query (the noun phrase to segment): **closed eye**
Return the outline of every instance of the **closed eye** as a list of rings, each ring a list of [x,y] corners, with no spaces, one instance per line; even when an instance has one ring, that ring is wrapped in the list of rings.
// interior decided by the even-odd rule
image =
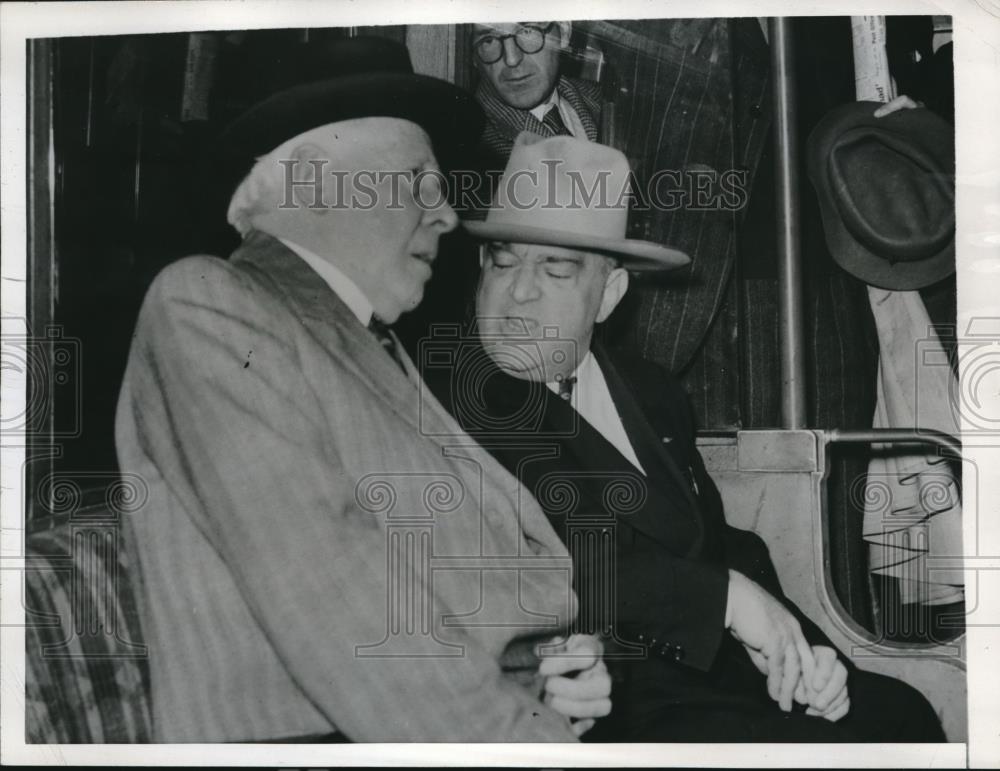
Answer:
[[[490,246],[488,249],[489,262],[490,266],[496,269],[505,269],[513,267],[519,262],[517,256],[505,249],[498,246]]]
[[[548,276],[555,278],[566,279],[575,277],[578,273],[582,264],[580,260],[572,258],[550,257],[545,260],[545,271]]]

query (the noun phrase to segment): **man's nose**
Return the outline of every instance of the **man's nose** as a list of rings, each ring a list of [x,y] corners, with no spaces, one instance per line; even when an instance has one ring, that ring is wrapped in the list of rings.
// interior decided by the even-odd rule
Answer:
[[[440,204],[426,209],[423,219],[424,225],[436,228],[439,232],[444,233],[450,232],[456,228],[459,222],[457,214],[446,200],[442,200]]]
[[[538,299],[541,295],[541,291],[537,279],[535,266],[528,264],[523,264],[517,268],[511,288],[511,295],[515,302],[520,303],[525,303]]]
[[[516,67],[523,58],[523,53],[516,43],[514,37],[509,37],[503,40],[503,46],[504,62],[507,67]]]

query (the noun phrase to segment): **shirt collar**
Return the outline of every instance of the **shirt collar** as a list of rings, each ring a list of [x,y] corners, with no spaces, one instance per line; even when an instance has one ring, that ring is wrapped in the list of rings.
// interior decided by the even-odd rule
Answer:
[[[552,92],[547,100],[529,111],[539,122],[543,121],[545,115],[548,111],[551,105],[559,109],[559,104],[561,99],[558,93],[558,88],[553,88]]]
[[[277,239],[301,258],[314,270],[360,321],[363,326],[368,326],[373,316],[373,307],[371,303],[354,281],[329,261],[300,245],[280,237]]]
[[[586,381],[592,376],[592,371],[596,363],[592,351],[588,350],[584,357],[569,377],[575,377],[577,386]],[[554,381],[550,381],[545,384],[553,393],[559,393],[559,380]],[[576,393],[576,388],[574,388],[574,397]]]

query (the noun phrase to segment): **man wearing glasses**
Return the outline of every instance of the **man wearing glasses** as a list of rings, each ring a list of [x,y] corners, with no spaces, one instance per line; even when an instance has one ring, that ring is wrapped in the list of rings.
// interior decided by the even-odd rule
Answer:
[[[473,38],[474,57],[481,79],[475,95],[486,115],[486,124],[482,136],[485,168],[503,168],[519,133],[526,130],[542,136],[568,135],[597,142],[600,122],[600,88],[597,84],[560,75],[560,52],[569,45],[571,30],[570,22],[518,22],[474,25]]]

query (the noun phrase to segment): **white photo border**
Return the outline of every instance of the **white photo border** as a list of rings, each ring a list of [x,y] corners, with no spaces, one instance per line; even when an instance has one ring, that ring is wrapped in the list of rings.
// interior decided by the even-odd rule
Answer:
[[[152,1],[142,2],[3,3],[0,7],[0,200],[2,204],[0,306],[3,336],[22,332],[27,313],[26,224],[26,40],[32,38],[214,30],[406,24],[466,23],[485,20],[512,21],[524,18],[587,19],[678,17],[858,15],[952,15],[956,106],[958,325],[960,335],[972,318],[1000,318],[1000,60],[1000,0],[846,2],[674,0],[668,4],[651,0],[544,0],[509,0],[505,3],[393,0],[226,0]],[[1000,604],[1000,473],[984,479],[977,507],[966,504],[967,577],[978,585],[978,596],[970,602],[968,636],[969,742],[944,745],[703,745],[375,744],[327,745],[27,745],[24,741],[24,619],[19,572],[24,571],[22,497],[24,448],[3,442],[0,545],[0,663],[0,759],[4,764],[329,766],[334,765],[658,766],[979,767],[1000,765],[1000,673],[996,666],[1000,643],[1000,622],[988,618]],[[1,416],[21,414],[25,398],[24,373],[3,371]],[[1000,469],[1000,448],[971,446],[965,451],[979,469]],[[1000,420],[999,395],[979,413]]]

